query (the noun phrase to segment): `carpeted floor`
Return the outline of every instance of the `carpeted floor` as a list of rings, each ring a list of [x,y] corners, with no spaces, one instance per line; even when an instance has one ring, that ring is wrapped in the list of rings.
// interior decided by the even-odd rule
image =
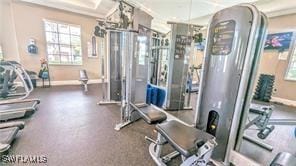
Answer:
[[[120,113],[119,106],[115,105],[105,106],[100,106],[96,104],[101,98],[101,88],[97,85],[89,85],[89,92],[84,93],[80,86],[59,86],[48,88],[37,88],[31,96],[41,98],[41,103],[37,112],[24,120],[26,123],[25,129],[20,132],[12,147],[8,153],[12,155],[43,155],[47,157],[48,161],[47,165],[59,166],[78,165],[97,166],[125,166],[129,165],[136,166],[144,166],[155,165],[150,156],[148,150],[149,143],[144,139],[145,135],[154,137],[155,139],[156,135],[153,131],[154,126],[149,126],[142,120],[137,121],[118,132],[114,130],[115,124],[119,122]],[[242,153],[266,165],[268,164],[278,151],[287,151],[296,154],[296,140],[292,130],[294,127],[278,126],[275,130],[265,141],[274,146],[274,151],[270,153],[248,142],[244,141],[242,147]],[[279,117],[296,117],[296,113],[291,111],[292,107],[280,106],[276,106],[277,111],[275,111],[274,116]],[[175,114],[185,121],[192,122],[192,114],[195,111],[187,112],[185,116],[180,112],[175,112]],[[246,131],[251,135],[255,136],[254,131]],[[178,161],[170,164],[177,165]]]
[[[24,129],[20,132],[9,153],[13,155],[45,155],[48,160],[47,165],[58,166],[82,165],[93,166],[98,165],[102,166],[121,165],[133,165],[138,166],[143,165],[147,166],[151,165],[155,165],[150,156],[148,150],[149,143],[144,140],[145,135],[154,135],[152,126],[147,125],[144,121],[140,120],[133,124],[123,129],[119,132],[114,130],[115,124],[119,122],[120,113],[119,106],[100,106],[96,104],[100,98],[100,88],[96,85],[90,85],[89,92],[84,93],[80,86],[58,86],[50,88],[37,88],[31,97],[38,97],[42,100],[38,111],[30,117],[25,119],[26,125]]]

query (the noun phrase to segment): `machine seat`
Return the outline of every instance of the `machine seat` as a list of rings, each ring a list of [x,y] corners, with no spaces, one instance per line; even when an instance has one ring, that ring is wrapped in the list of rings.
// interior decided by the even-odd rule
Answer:
[[[157,109],[156,107],[151,105],[139,106],[136,105],[131,103],[131,105],[135,110],[139,112],[140,116],[143,118],[145,122],[149,124],[153,124],[160,123],[166,120],[167,118],[166,114]]]
[[[199,147],[200,147],[204,144],[209,140],[214,139],[215,138],[211,135],[207,133],[193,127],[187,126],[177,121],[173,120],[166,122],[156,125],[156,129],[173,147],[185,157],[189,157],[197,153]]]
[[[85,69],[81,70],[80,71],[80,81],[84,81],[87,82],[88,81],[88,77],[87,73]]]
[[[278,153],[270,165],[271,166],[295,166],[296,164],[296,156],[293,155],[287,152],[281,152],[279,153]]]

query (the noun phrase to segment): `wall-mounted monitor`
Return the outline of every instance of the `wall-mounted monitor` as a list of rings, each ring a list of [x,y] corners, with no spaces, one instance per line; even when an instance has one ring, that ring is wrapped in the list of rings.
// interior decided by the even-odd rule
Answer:
[[[265,44],[264,49],[269,49],[269,50],[273,49],[280,50],[284,50],[289,49],[292,39],[293,35],[293,32],[283,32],[285,33],[280,33],[268,34]]]

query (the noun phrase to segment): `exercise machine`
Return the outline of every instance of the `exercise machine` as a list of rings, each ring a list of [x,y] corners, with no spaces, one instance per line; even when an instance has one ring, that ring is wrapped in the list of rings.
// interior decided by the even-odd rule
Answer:
[[[29,76],[25,70],[19,63],[15,62],[6,61],[2,61],[0,67],[0,69],[4,71],[4,78],[2,86],[2,90],[0,88],[1,94],[5,96],[1,96],[4,100],[0,101],[0,121],[4,121],[12,119],[21,118],[32,114],[37,110],[37,106],[40,102],[40,100],[38,99],[26,99],[30,94],[33,90],[33,86],[31,80]],[[21,94],[23,95],[15,95],[19,97],[17,98],[12,98],[6,99],[8,93],[8,89],[10,77],[9,73],[13,73],[12,72],[16,73],[18,78],[22,81],[22,84],[26,92]],[[12,96],[14,95],[10,95],[10,97]]]
[[[17,135],[18,132],[24,128],[24,122],[18,121],[14,121],[16,122],[12,122],[0,123],[0,155],[7,151],[11,146],[11,144]]]
[[[168,63],[168,67],[166,87],[166,98],[164,106],[163,106],[165,110],[181,110],[192,109],[191,107],[186,105],[185,100],[187,81],[187,74],[189,67],[189,61],[191,53],[192,53],[193,33],[195,30],[201,28],[201,26],[191,24],[168,22],[171,26],[171,43],[169,52]]]
[[[125,45],[121,40],[123,40],[125,34],[115,30],[107,30],[107,69],[107,89],[104,85],[103,93],[104,93],[103,97],[103,101],[100,101],[99,104],[109,104],[120,103],[121,99],[121,89],[122,73],[121,69],[122,63],[123,50],[122,50]],[[106,79],[103,75],[103,79]],[[105,96],[107,93],[107,97]]]
[[[118,29],[113,29],[107,30],[111,33],[113,33],[115,39],[109,45],[116,45],[115,47],[117,51],[115,55],[117,55],[116,60],[109,57],[108,59],[110,59],[109,63],[117,63],[117,69],[109,69],[115,73],[118,79],[113,79],[113,84],[111,79],[110,85],[118,88],[120,95],[118,95],[118,101],[120,98],[121,109],[120,107],[121,114],[120,118],[120,122],[115,125],[115,130],[119,130],[141,118],[143,118],[148,124],[152,124],[159,123],[163,121],[167,118],[166,114],[160,111],[160,109],[155,106],[146,104],[146,89],[148,78],[148,69],[150,33],[151,33],[150,29],[144,26],[140,25],[138,27],[139,31]],[[108,78],[117,78],[112,76]]]
[[[107,55],[106,60],[106,74],[103,78],[107,80],[107,88],[102,89],[106,92],[102,92],[107,96],[98,104],[121,104],[124,89],[122,90],[121,82],[125,82],[125,72],[120,69],[125,69],[124,65],[125,65],[126,56],[130,56],[133,54],[126,54],[131,52],[130,48],[136,48],[136,45],[139,44],[138,50],[132,50],[135,51],[139,51],[139,54],[147,53],[141,49],[144,44],[145,48],[149,50],[150,34],[148,39],[146,35],[142,35],[137,39],[137,43],[134,39],[131,39],[132,32],[136,33],[141,31],[145,34],[151,25],[152,16],[141,10],[125,2],[119,2],[117,11],[121,11],[120,13],[115,12],[110,15],[105,19],[98,22],[103,22],[102,26],[103,25],[107,33],[106,36],[106,49]],[[143,66],[146,67],[146,64],[142,65],[142,62],[147,63],[149,61],[144,61],[141,55],[139,61],[141,64],[138,65],[140,73],[137,77],[137,82],[138,88],[146,88],[147,80],[147,76],[145,81],[140,77],[147,74],[140,72],[142,71],[146,72],[146,69],[142,69]],[[143,95],[139,95],[137,99],[142,101],[140,102],[145,102]],[[124,14],[128,14],[130,16],[128,24],[126,20]],[[112,19],[119,15],[116,14],[120,14],[120,20]],[[122,6],[127,6],[123,11]],[[148,54],[143,54],[144,57],[148,56]],[[129,7],[131,10],[125,11]],[[128,13],[122,13],[124,11]],[[105,67],[103,64],[102,68]]]
[[[150,39],[148,29],[146,30],[140,30],[138,33],[133,31],[121,31],[122,35],[125,35],[124,39],[126,40],[126,44],[122,49],[123,53],[122,60],[122,65],[120,69],[121,73],[123,77],[120,85],[121,87],[121,115],[120,122],[115,126],[115,130],[119,130],[124,127],[134,122],[142,117],[147,123],[152,124],[157,123],[166,119],[166,115],[160,112],[157,107],[148,105],[145,103],[146,99],[146,89],[148,77],[148,52],[149,50],[147,46]],[[146,29],[145,27],[141,27],[142,29]]]
[[[246,116],[245,112],[248,112],[253,84],[257,69],[258,61],[263,47],[263,43],[266,32],[267,20],[264,14],[259,12],[253,5],[243,4],[224,9],[218,12],[213,16],[208,29],[207,43],[202,70],[200,90],[196,108],[195,127],[187,126],[177,121],[169,121],[155,126],[158,133],[157,140],[150,144],[149,151],[154,161],[159,165],[165,165],[169,158],[163,158],[161,151],[163,142],[168,142],[176,151],[182,155],[182,165],[206,165],[210,163],[226,165],[232,164],[237,165],[259,165],[257,163],[238,152],[242,138],[242,133],[244,130]]]
[[[200,30],[201,26],[192,24],[172,22],[168,22],[171,26],[171,31],[166,35],[155,32],[152,38],[152,46],[150,55],[149,72],[149,80],[150,86],[154,91],[150,93],[158,93],[150,96],[158,96],[157,99],[158,101],[162,100],[165,102],[151,102],[166,110],[170,111],[187,110],[191,110],[192,108],[188,102],[190,99],[190,94],[186,97],[188,88],[188,79],[190,79],[187,74],[189,67],[189,62],[193,47],[193,33]],[[168,41],[166,38],[170,38],[170,45]]]
[[[88,83],[87,85],[89,78],[88,80],[88,76],[87,73],[85,69],[83,69],[79,71],[79,75],[80,77],[79,81],[80,81],[84,88],[84,91],[87,92],[88,90]]]
[[[192,65],[192,66],[189,67],[189,69],[187,79],[187,84],[186,93],[198,93],[199,88],[200,74],[201,69],[201,65],[197,66]],[[194,80],[194,74],[196,78],[197,79],[195,83],[193,80]]]
[[[213,151],[212,158],[216,161],[221,162],[227,165],[232,162],[238,162],[233,160],[233,156],[238,157],[234,151],[239,150],[243,136],[242,136],[251,99],[252,92],[260,55],[261,55],[264,41],[266,35],[267,19],[265,15],[257,10],[253,5],[244,4],[222,10],[213,16],[212,21],[208,30],[207,45],[205,52],[205,57],[202,72],[200,90],[198,98],[196,121],[196,127],[216,137],[218,145]]]
[[[21,99],[27,98],[29,94],[33,91],[33,86],[32,82],[30,82],[26,81],[31,78],[30,77],[24,68],[18,62],[14,61],[0,61],[0,65],[2,73],[1,76],[2,77],[1,86],[2,92],[0,98],[8,98],[21,97]],[[28,85],[22,87],[18,86],[13,82],[18,78],[19,78],[23,85],[26,84]],[[5,79],[8,79],[6,83],[7,84],[5,88],[4,86],[5,82]],[[3,92],[5,89],[5,93]],[[9,78],[4,78],[7,77]]]
[[[274,106],[269,104],[257,103],[251,103],[249,111],[249,120],[246,125],[245,128],[246,130],[250,128],[251,126],[255,126],[258,131],[257,136],[260,140],[257,139],[244,134],[244,139],[257,145],[267,150],[272,151],[273,147],[272,146],[261,141],[262,140],[266,139],[269,135],[271,133],[274,131],[276,125],[286,125],[290,126],[292,125],[296,126],[296,119],[275,119],[271,118],[274,108]]]

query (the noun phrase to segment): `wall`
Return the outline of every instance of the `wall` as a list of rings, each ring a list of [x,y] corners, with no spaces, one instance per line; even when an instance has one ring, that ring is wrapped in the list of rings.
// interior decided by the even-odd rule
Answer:
[[[273,97],[289,100],[296,101],[296,81],[293,81],[285,80],[285,76],[287,68],[289,63],[289,59],[287,60],[278,60],[278,51],[274,51],[266,50],[262,54],[259,66],[258,75],[261,73],[268,74],[272,74],[276,77]],[[269,18],[268,34],[269,33],[285,32],[289,32],[293,31],[296,32],[296,22],[291,20],[296,20],[296,14],[291,14],[293,15],[287,15],[271,18]],[[193,62],[196,66],[197,65],[202,63],[203,56],[203,52],[199,51],[195,51],[194,57],[195,61]],[[202,31],[203,34],[206,34],[206,31]],[[288,51],[292,51],[293,45],[290,50]],[[206,37],[206,35],[203,36]]]
[[[0,11],[0,44],[1,44],[5,59],[8,60],[12,60],[19,61],[19,54],[17,45],[17,41],[14,23],[13,13],[11,9],[11,5],[12,6],[9,0],[2,0],[0,3],[1,8]]]
[[[17,60],[17,58],[11,56],[19,54],[19,59],[26,69],[31,70],[38,72],[40,68],[40,58],[45,57],[46,55],[46,43],[44,30],[43,19],[47,19],[57,21],[73,24],[80,25],[82,34],[81,33],[81,38],[83,61],[83,65],[76,66],[66,65],[50,65],[49,69],[50,71],[51,79],[55,81],[78,80],[79,78],[79,69],[86,69],[88,73],[90,79],[98,79],[100,71],[98,58],[87,58],[87,41],[91,41],[91,37],[93,33],[94,27],[96,24],[95,18],[59,10],[26,3],[12,1],[6,9],[5,14],[11,13],[12,19],[9,16],[5,17],[5,22],[8,21],[9,22],[6,29],[11,31],[3,33],[7,35],[3,37],[3,48],[4,54],[6,59],[13,59]],[[27,53],[27,45],[30,38],[34,38],[38,47],[39,52],[38,55],[31,55]],[[15,35],[16,33],[17,49],[9,44],[13,41],[11,35]],[[17,52],[19,53],[12,53],[12,50]],[[15,33],[13,33],[14,27],[15,29]],[[12,26],[10,23],[12,21]]]
[[[289,59],[287,60],[278,60],[278,51],[270,51],[265,50],[262,56],[260,63],[259,69],[259,73],[271,74],[275,75],[276,80],[275,81],[275,86],[274,91],[275,89],[273,96],[276,97],[296,101],[296,81],[291,81],[285,80],[285,76],[287,68],[289,63]],[[269,21],[268,33],[286,32],[290,32],[292,31],[296,32],[296,22],[291,20],[296,20],[296,14],[292,14],[294,15],[287,15],[278,17],[270,18]],[[289,51],[292,51],[293,46],[292,45]]]
[[[135,8],[134,11],[134,27],[132,27],[136,30],[138,30],[138,25],[140,24],[146,27],[151,28],[151,22],[153,18],[153,17],[148,14],[145,12],[139,9]]]

